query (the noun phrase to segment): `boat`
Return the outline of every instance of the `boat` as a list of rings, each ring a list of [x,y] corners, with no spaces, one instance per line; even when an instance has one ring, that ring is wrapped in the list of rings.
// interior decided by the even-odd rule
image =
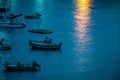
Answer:
[[[33,44],[31,45],[32,49],[43,50],[60,50],[61,49],[61,45],[63,44],[59,43],[61,44]]]
[[[16,62],[18,63],[13,65],[11,63],[10,65],[7,61],[5,65],[5,70],[6,72],[11,71],[36,71],[40,70],[40,66],[37,62],[33,62],[33,64],[29,65],[21,64],[20,62]]]
[[[0,50],[11,50],[11,46],[9,45],[0,45]]]
[[[31,49],[36,50],[34,49],[41,50],[60,50],[61,48],[62,43],[44,43],[32,41],[31,43],[33,43],[29,46],[31,46]]]
[[[49,34],[54,33],[52,31],[44,29],[30,29],[32,30],[28,30],[28,32],[41,34]]]
[[[8,15],[2,19],[0,19],[0,28],[8,29],[9,28],[25,28],[26,27],[25,23],[21,23],[21,21],[16,21],[19,19],[14,20],[14,19],[19,17],[23,15],[24,14],[13,15],[15,14],[10,14]],[[2,18],[2,17],[1,16],[1,18]]]
[[[27,26],[23,23],[19,23],[21,24],[15,23],[1,23],[0,26],[0,28],[4,29],[17,28],[25,28]]]
[[[39,19],[41,15],[42,14],[40,14],[36,12],[35,15],[27,15],[26,14],[25,19]]]
[[[0,17],[0,28],[4,29],[15,28],[24,28],[27,26],[25,24],[21,22],[21,18],[17,18],[19,17],[23,15],[24,14],[20,14],[14,15],[16,14],[11,14],[11,0],[1,0],[0,3],[1,1],[0,10],[0,14],[1,12]]]

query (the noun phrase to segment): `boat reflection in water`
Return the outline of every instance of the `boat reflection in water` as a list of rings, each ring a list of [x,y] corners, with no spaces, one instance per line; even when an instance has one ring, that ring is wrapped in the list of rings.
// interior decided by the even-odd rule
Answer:
[[[87,70],[85,69],[88,68],[84,65],[90,64],[87,62],[90,61],[89,56],[87,53],[89,53],[90,49],[89,51],[90,47],[88,46],[92,43],[91,41],[91,37],[89,33],[90,27],[89,28],[90,24],[90,15],[91,11],[90,6],[91,8],[91,2],[93,1],[89,0],[76,0],[76,7],[75,14],[74,16],[76,25],[75,28],[76,34],[75,32],[76,40],[76,45],[78,52],[77,54],[74,54],[80,59],[76,61],[78,61],[77,64],[80,64],[79,69],[80,67],[80,72],[83,71],[83,72]]]

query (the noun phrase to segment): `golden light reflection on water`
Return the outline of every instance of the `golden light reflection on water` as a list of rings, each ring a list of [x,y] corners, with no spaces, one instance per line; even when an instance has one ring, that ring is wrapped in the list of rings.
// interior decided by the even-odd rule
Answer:
[[[86,72],[88,69],[87,65],[91,63],[88,62],[91,61],[90,58],[89,54],[85,54],[89,52],[89,45],[91,42],[91,37],[89,33],[90,27],[89,28],[90,24],[90,17],[91,11],[90,6],[91,8],[91,2],[93,1],[89,0],[75,0],[76,2],[76,8],[74,17],[75,19],[76,27],[75,25],[76,34],[75,34],[77,41],[77,51],[78,49],[79,53],[75,55],[79,57],[79,59],[77,61],[78,64],[80,64],[80,66],[78,66],[78,70],[80,70],[80,72]]]
[[[77,40],[78,44],[78,47],[79,45],[81,49],[80,50],[81,52],[85,52],[87,49],[86,44],[90,41],[90,37],[88,33],[89,31],[88,32],[89,28],[90,18],[91,9],[90,8],[91,4],[91,0],[76,0],[76,7],[75,14],[74,18],[75,16],[76,28],[75,26]]]

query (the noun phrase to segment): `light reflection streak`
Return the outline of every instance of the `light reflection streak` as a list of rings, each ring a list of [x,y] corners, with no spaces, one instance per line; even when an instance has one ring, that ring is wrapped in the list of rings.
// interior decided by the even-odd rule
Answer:
[[[79,53],[75,55],[79,57],[79,59],[77,61],[78,64],[80,64],[80,66],[78,66],[78,70],[80,70],[80,72],[86,72],[88,69],[89,68],[85,66],[87,66],[91,63],[88,62],[90,61],[89,58],[88,54],[85,53],[88,53],[89,49],[89,43],[91,43],[91,38],[89,32],[90,16],[91,11],[90,6],[91,8],[91,2],[93,1],[89,0],[75,0],[76,2],[76,8],[74,18],[75,16],[76,28],[75,26],[76,35],[75,33],[77,40],[77,48],[79,51]]]
[[[44,3],[43,5],[44,0],[35,0],[34,6],[34,10],[36,11],[33,12],[39,11],[43,11],[44,7]]]
[[[11,0],[11,4],[10,2],[11,7],[9,8],[11,8],[11,12],[13,12],[16,8],[18,4],[17,0]]]
[[[74,18],[75,16],[76,28],[75,26],[77,40],[78,42],[78,46],[80,46],[81,50],[82,53],[86,51],[87,51],[87,47],[86,46],[89,41],[90,41],[90,37],[88,33],[89,31],[88,32],[89,28],[88,26],[89,26],[90,17],[91,9],[90,8],[91,4],[91,0],[76,0],[76,9],[75,14]]]

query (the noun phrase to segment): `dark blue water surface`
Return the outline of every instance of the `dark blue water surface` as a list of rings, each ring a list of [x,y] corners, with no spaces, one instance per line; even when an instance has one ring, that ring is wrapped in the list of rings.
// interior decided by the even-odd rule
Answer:
[[[120,58],[120,35],[119,37],[120,31],[120,0],[12,0],[11,12],[16,14],[21,13],[25,15],[32,14],[35,12],[40,12],[42,15],[40,19],[38,20],[29,20],[23,19],[22,21],[26,23],[27,27],[23,29],[14,29],[6,30],[10,32],[8,33],[0,32],[0,36],[8,38],[13,49],[10,51],[0,51],[0,55],[2,56],[2,60],[4,61],[8,60],[9,62],[14,64],[18,61],[20,61],[25,64],[29,64],[33,62],[33,61],[37,61],[41,66],[41,71],[35,72],[16,72],[4,73],[0,73],[2,79],[5,80],[120,80]],[[62,51],[41,51],[31,50],[27,40],[31,39],[38,40],[42,40],[47,36],[51,37],[54,41],[63,43],[61,50]],[[53,34],[47,35],[40,35],[28,33],[27,30],[34,28],[40,28],[49,29],[53,31]]]

